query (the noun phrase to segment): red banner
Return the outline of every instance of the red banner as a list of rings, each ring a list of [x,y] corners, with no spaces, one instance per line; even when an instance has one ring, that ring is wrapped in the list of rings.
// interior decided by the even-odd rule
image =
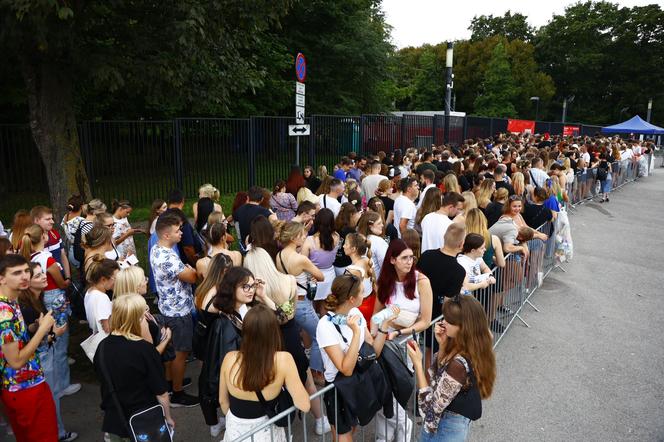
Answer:
[[[578,136],[580,131],[580,130],[579,126],[564,126],[563,131],[563,135],[566,136]]]
[[[535,133],[535,121],[527,120],[519,120],[509,119],[507,128],[508,132],[515,133],[529,133],[531,134]]]

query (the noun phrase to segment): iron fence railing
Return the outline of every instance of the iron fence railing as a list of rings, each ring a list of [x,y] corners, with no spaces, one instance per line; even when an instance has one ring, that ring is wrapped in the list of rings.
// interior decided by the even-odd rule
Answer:
[[[288,135],[288,125],[294,123],[291,117],[252,117],[248,118],[179,118],[161,121],[84,121],[78,127],[81,152],[93,195],[106,201],[115,198],[125,198],[137,204],[148,204],[156,197],[164,197],[174,186],[183,189],[187,195],[196,195],[197,187],[206,182],[212,182],[224,193],[233,193],[254,184],[271,187],[276,179],[284,179],[296,160],[296,138]],[[445,137],[445,117],[441,115],[426,116],[405,114],[401,116],[385,115],[340,116],[316,115],[307,118],[305,122],[311,125],[311,135],[299,138],[300,165],[326,165],[329,171],[340,157],[353,152],[359,156],[415,147],[424,148],[442,144],[447,138],[451,144],[458,145],[468,138],[484,138],[507,131],[508,119],[471,116],[464,117],[450,116],[449,137]],[[27,125],[9,124],[0,126],[0,194],[15,192],[48,192],[43,163]],[[557,135],[563,132],[563,123],[536,122],[536,132]],[[579,125],[581,135],[593,135],[600,130],[599,126]]]

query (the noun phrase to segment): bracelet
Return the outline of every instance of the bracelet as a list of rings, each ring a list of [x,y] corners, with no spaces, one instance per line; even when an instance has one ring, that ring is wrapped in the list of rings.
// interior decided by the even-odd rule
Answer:
[[[401,336],[402,334],[401,330],[399,330],[401,329],[397,330],[397,336]]]
[[[388,334],[388,332],[380,329],[381,328],[378,328],[378,332],[386,335]]]

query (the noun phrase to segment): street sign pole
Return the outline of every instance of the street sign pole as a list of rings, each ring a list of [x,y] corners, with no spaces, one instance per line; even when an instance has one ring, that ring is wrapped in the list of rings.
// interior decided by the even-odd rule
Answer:
[[[289,126],[289,136],[296,136],[296,165],[300,166],[300,136],[309,135],[309,125],[305,125],[305,86],[304,82],[306,78],[307,70],[306,59],[302,53],[298,53],[295,60],[296,83],[295,106],[296,112],[295,110],[296,125]]]

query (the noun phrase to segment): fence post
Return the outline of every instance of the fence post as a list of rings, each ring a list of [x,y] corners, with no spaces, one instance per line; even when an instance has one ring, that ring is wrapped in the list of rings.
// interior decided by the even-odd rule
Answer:
[[[490,120],[490,135],[492,138],[495,134],[494,135],[494,130],[493,117],[491,117]]]
[[[432,118],[432,141],[435,146],[438,146],[436,135],[437,131],[437,118],[435,114],[434,114]]]
[[[402,115],[401,118],[401,141],[400,139],[401,147],[400,145],[401,152],[404,152],[406,148],[406,119],[405,115]]]
[[[365,132],[365,116],[363,113],[360,117],[359,125],[359,135],[360,147],[360,151],[366,154],[367,150],[365,147],[365,137],[364,139]]]
[[[310,117],[311,133],[309,137],[309,156],[308,163],[305,163],[305,165],[308,164],[312,165],[312,167],[316,167],[315,155],[316,137],[316,130],[317,126],[316,122],[318,117],[314,115],[314,116]]]
[[[175,171],[175,180],[176,188],[183,191],[183,178],[182,155],[181,132],[180,120],[176,118],[173,121],[173,163]]]
[[[86,172],[91,193],[90,198],[92,198],[95,194],[95,181],[92,158],[91,153],[91,148],[89,139],[89,122],[83,122],[81,125],[81,137],[79,140],[80,148],[83,156],[84,164]]]
[[[256,181],[256,173],[255,150],[255,117],[251,116],[249,120],[248,131],[249,129],[248,140],[249,140],[248,147],[248,187],[254,186]]]
[[[467,138],[467,125],[468,127],[467,121],[468,117],[467,115],[463,117],[463,137],[462,144],[464,143]]]

